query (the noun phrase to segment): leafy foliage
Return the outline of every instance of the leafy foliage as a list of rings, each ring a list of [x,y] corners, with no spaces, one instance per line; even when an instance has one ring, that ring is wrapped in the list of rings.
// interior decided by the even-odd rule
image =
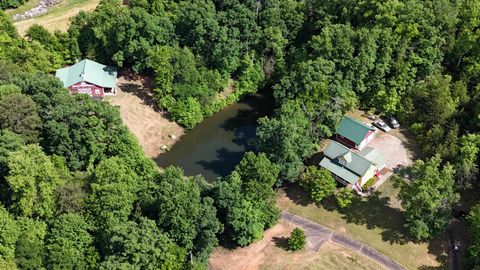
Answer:
[[[93,245],[94,238],[89,232],[92,228],[84,219],[81,215],[72,213],[62,215],[57,218],[52,226],[47,238],[46,245],[48,256],[48,266],[52,269],[83,269],[92,267],[97,263],[98,255]]]
[[[406,212],[407,226],[412,236],[420,240],[429,238],[445,230],[451,217],[451,207],[458,199],[458,195],[454,189],[454,170],[451,164],[440,165],[441,160],[438,155],[424,162],[418,159],[411,168],[411,180],[402,182],[401,189],[399,197]]]
[[[291,102],[283,105],[277,112],[278,117],[274,118],[266,117],[259,119],[259,123],[253,143],[257,147],[260,152],[264,152],[271,161],[277,164],[280,168],[280,178],[276,185],[281,185],[282,180],[287,180],[292,182],[296,180],[300,174],[303,160],[312,154],[315,148],[315,142],[310,132],[310,123],[298,104]]]
[[[331,174],[328,170],[321,168],[320,169],[315,166],[308,166],[302,176],[300,182],[301,186],[309,192],[310,196],[314,202],[318,204],[325,198],[333,195],[336,186],[336,182],[333,178]]]
[[[343,187],[338,190],[335,196],[336,196],[337,205],[341,208],[345,208],[349,206],[352,202],[353,197],[354,195],[352,189],[351,189],[347,187]]]
[[[11,153],[7,159],[9,173],[6,179],[9,187],[12,193],[12,209],[17,215],[27,217],[33,217],[48,218],[53,216],[56,205],[55,190],[62,182],[54,165],[48,156],[46,156],[38,145],[26,145],[19,150]]]
[[[288,246],[290,250],[295,251],[303,250],[306,244],[306,237],[303,230],[300,228],[295,228],[292,232],[288,240]]]

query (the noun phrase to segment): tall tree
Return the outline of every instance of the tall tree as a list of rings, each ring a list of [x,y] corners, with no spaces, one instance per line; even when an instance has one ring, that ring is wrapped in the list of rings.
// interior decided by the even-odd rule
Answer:
[[[138,223],[131,221],[120,223],[112,228],[112,236],[108,241],[108,255],[100,266],[101,269],[184,269],[184,263],[186,256],[185,250],[176,245],[170,238],[157,227],[154,221],[141,217]]]
[[[25,142],[30,143],[36,143],[39,139],[39,135],[42,123],[40,118],[37,113],[37,107],[34,101],[29,97],[22,94],[15,93],[1,98],[0,101],[0,129],[7,129],[21,135]]]
[[[405,180],[401,182],[401,189],[398,196],[402,203],[405,213],[407,221],[407,226],[412,236],[420,240],[429,238],[445,230],[451,217],[451,207],[459,198],[454,188],[455,183],[453,166],[447,163],[441,167],[441,158],[437,155],[426,161],[417,160],[410,169],[410,180]]]
[[[87,269],[94,268],[97,263],[98,255],[93,244],[94,238],[89,232],[92,228],[84,219],[81,215],[71,213],[58,216],[53,223],[48,234],[46,246],[47,254],[47,264],[49,269]]]
[[[283,105],[277,113],[275,118],[266,117],[259,119],[259,125],[256,132],[256,136],[253,141],[253,145],[257,147],[260,152],[264,152],[270,160],[280,166],[280,178],[276,185],[281,185],[282,180],[295,181],[299,176],[303,160],[312,154],[315,148],[315,141],[310,132],[310,122],[303,112],[300,106],[294,102],[290,102]]]
[[[62,182],[54,165],[48,156],[46,156],[38,145],[26,145],[19,150],[11,153],[7,159],[9,173],[6,179],[9,187],[12,193],[12,209],[17,215],[26,217],[49,218],[53,216],[56,206],[55,190]]]

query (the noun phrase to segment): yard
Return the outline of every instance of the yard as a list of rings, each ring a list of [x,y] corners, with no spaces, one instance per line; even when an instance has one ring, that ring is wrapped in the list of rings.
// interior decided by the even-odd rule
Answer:
[[[307,250],[296,252],[292,252],[285,250],[286,240],[294,227],[291,223],[283,222],[283,221],[265,232],[263,239],[247,247],[230,250],[219,248],[211,255],[209,269],[213,270],[234,269],[292,269],[316,269],[320,270],[341,269],[347,270],[374,269],[384,269],[384,268],[368,258],[333,243],[327,242],[322,245],[319,252]]]
[[[161,153],[165,151],[164,147],[170,148],[184,133],[184,129],[176,123],[168,119],[157,109],[155,100],[151,91],[151,83],[148,78],[142,77],[137,75],[125,74],[118,78],[118,85],[120,89],[115,96],[107,96],[105,99],[112,104],[119,107],[121,117],[123,122],[138,139],[146,155],[152,158],[156,157]]]
[[[28,28],[34,24],[40,25],[53,32],[54,30],[66,31],[70,24],[70,19],[76,15],[81,11],[89,11],[94,10],[101,0],[65,0],[60,4],[50,8],[47,14],[25,20],[14,22],[16,28],[20,35],[24,36]],[[12,16],[18,13],[22,13],[34,7],[38,4],[39,0],[31,0],[16,9],[7,10],[7,13]]]
[[[377,191],[374,195],[366,198],[357,197],[349,208],[343,210],[338,208],[333,200],[328,200],[321,205],[317,206],[309,200],[308,194],[296,185],[292,185],[279,191],[278,204],[280,208],[326,226],[337,232],[343,233],[372,247],[383,253],[409,269],[417,269],[433,267],[442,267],[446,262],[446,242],[439,239],[426,243],[416,243],[409,240],[403,225],[405,221],[401,211],[400,203],[396,198],[399,190],[394,185],[392,180],[387,180]],[[445,235],[442,239],[448,239]]]

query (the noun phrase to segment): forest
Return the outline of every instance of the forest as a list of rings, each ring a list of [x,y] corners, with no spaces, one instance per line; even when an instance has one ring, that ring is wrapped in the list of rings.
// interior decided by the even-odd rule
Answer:
[[[261,238],[264,230],[278,222],[280,211],[275,204],[275,187],[298,181],[319,200],[331,193],[333,187],[327,183],[316,183],[313,179],[327,179],[323,172],[310,167],[305,170],[304,162],[315,152],[321,140],[332,136],[343,115],[356,108],[398,117],[416,137],[424,157],[408,169],[411,180],[402,181],[400,196],[409,232],[413,238],[423,241],[445,232],[452,217],[452,209],[478,188],[480,134],[480,2],[475,0],[329,0],[131,0],[126,7],[113,0],[103,0],[94,12],[77,14],[66,33],[52,33],[37,25],[30,28],[25,38],[20,37],[8,16],[0,10],[0,268],[13,269],[205,269],[211,252],[218,245],[229,247],[245,246]],[[105,102],[95,101],[83,95],[71,95],[50,73],[83,58],[87,58],[154,77],[157,105],[174,120],[189,129],[242,96],[262,90],[273,92],[276,110],[272,115],[261,118],[252,144],[257,151],[247,153],[231,174],[210,185],[200,176],[186,177],[179,167],[160,168],[144,155],[136,139],[122,123],[117,109]],[[480,201],[475,198],[466,219],[472,237],[465,263],[471,268],[480,270]],[[226,100],[216,98],[227,86],[236,89]]]

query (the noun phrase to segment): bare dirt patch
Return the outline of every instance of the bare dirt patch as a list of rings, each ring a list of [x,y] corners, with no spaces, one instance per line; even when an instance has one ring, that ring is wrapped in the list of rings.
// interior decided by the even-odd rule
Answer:
[[[118,85],[120,89],[115,96],[109,96],[105,98],[111,104],[119,107],[121,117],[123,121],[139,141],[147,156],[153,158],[165,151],[165,147],[169,148],[184,134],[184,130],[181,126],[165,117],[164,113],[158,110],[151,88],[151,82],[148,78],[136,75],[127,75],[125,74],[118,78]]]
[[[291,232],[295,226],[289,222],[281,221],[280,223],[265,232],[263,239],[247,247],[230,250],[219,248],[211,255],[209,268],[210,270],[231,269],[247,270],[260,269],[343,269],[383,269],[381,266],[360,254],[339,246],[328,241],[321,247],[319,252],[308,250],[297,252],[292,252],[285,250],[286,242]]]

